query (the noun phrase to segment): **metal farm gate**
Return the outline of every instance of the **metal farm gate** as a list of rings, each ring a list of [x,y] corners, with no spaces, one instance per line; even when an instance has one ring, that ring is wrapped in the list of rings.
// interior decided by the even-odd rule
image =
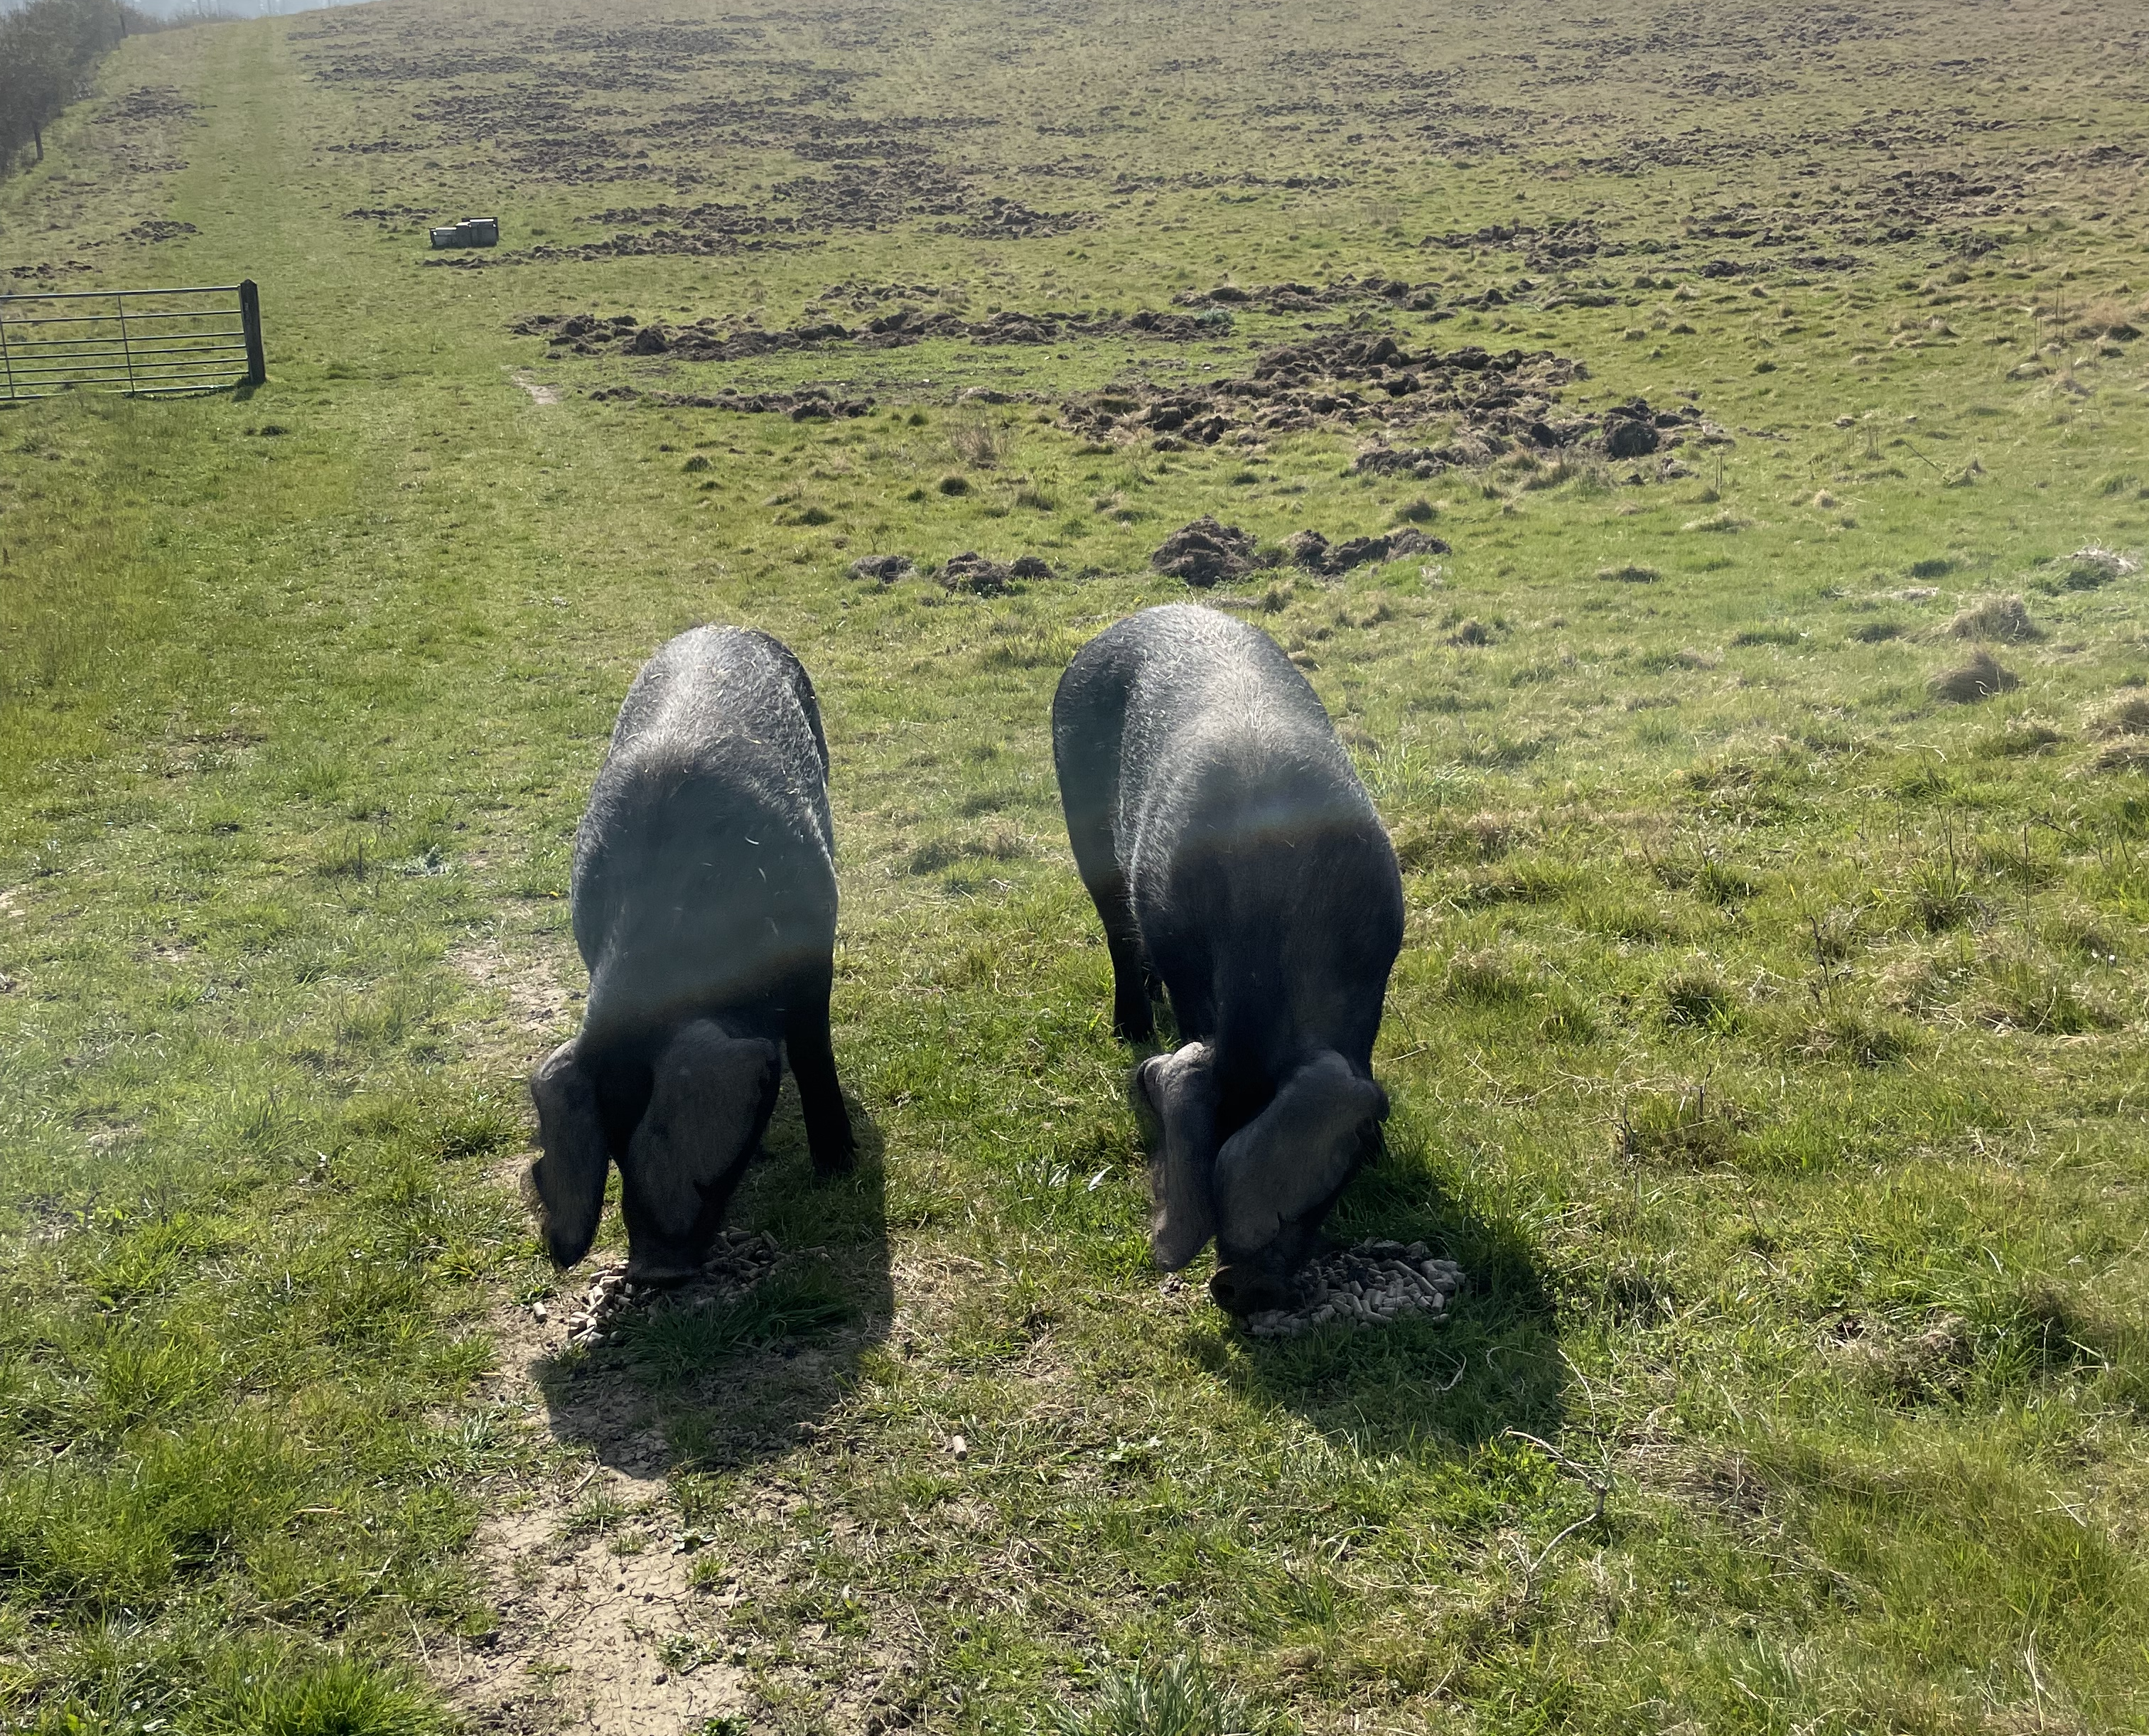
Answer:
[[[35,400],[78,389],[147,395],[210,391],[266,380],[257,287],[251,279],[230,286],[42,294],[0,293],[0,400]]]

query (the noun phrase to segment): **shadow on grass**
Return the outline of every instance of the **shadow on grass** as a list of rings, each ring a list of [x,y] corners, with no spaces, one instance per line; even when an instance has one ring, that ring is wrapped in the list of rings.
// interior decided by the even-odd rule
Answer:
[[[622,1320],[621,1343],[548,1356],[534,1369],[556,1439],[591,1450],[606,1467],[642,1477],[680,1470],[724,1471],[787,1451],[817,1432],[819,1420],[851,1386],[860,1354],[885,1336],[893,1310],[884,1209],[883,1135],[860,1104],[848,1099],[858,1158],[851,1174],[823,1182],[813,1174],[795,1089],[788,1079],[762,1150],[732,1203],[726,1226],[769,1233],[782,1252],[776,1269],[737,1300],[696,1309],[661,1302]]]
[[[1360,1452],[1435,1456],[1469,1451],[1512,1428],[1555,1440],[1565,1418],[1568,1376],[1559,1350],[1556,1312],[1521,1227],[1482,1214],[1449,1185],[1427,1153],[1393,1148],[1355,1179],[1328,1222],[1330,1236],[1346,1245],[1375,1237],[1428,1243],[1436,1255],[1457,1260],[1465,1272],[1465,1287],[1439,1320],[1407,1319],[1379,1329],[1336,1324],[1290,1340],[1256,1341],[1239,1331],[1212,1341],[1214,1371],[1250,1399],[1283,1405],[1330,1435],[1348,1438]]]

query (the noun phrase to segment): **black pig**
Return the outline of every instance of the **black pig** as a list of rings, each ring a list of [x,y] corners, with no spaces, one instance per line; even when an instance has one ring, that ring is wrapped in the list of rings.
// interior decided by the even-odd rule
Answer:
[[[837,902],[827,783],[828,757],[813,684],[794,655],[775,638],[750,629],[700,627],[670,641],[641,670],[623,704],[576,838],[571,882],[572,928],[591,982],[581,1034],[556,1050],[531,1076],[543,1154],[530,1168],[527,1185],[551,1256],[563,1268],[581,1259],[596,1232],[609,1162],[619,1164],[632,1281],[663,1284],[688,1279],[699,1269],[775,1104],[784,1052],[798,1082],[813,1165],[824,1175],[849,1168],[854,1145],[833,1057],[828,1022]]]
[[[1377,1140],[1388,1102],[1370,1071],[1387,979],[1402,942],[1405,908],[1391,842],[1316,695],[1272,640],[1252,626],[1198,606],[1150,608],[1108,629],[1077,653],[1059,684],[1052,713],[1056,767],[1076,865],[1101,917],[1115,974],[1115,1029],[1130,1043],[1150,1039],[1156,986],[1167,992],[1183,1048],[1145,1059],[1135,1073],[1137,1096],[1154,1120],[1152,1251],[1167,1271],[1184,1266],[1214,1235],[1220,1261],[1211,1294],[1236,1315],[1286,1305],[1292,1273],[1319,1249],[1321,1222]]]

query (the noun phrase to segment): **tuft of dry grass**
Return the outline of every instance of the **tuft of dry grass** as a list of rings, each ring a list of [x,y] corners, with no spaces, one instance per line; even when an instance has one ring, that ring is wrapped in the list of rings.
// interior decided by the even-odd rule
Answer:
[[[2096,590],[2136,574],[2141,567],[2136,557],[2092,544],[2050,561],[2034,581],[2037,589],[2051,594]]]
[[[1989,758],[2011,758],[2041,753],[2066,739],[2061,732],[2042,720],[2031,717],[2011,718],[1973,743],[1973,750],[1980,757]]]
[[[1753,521],[1737,514],[1726,506],[1712,515],[1685,522],[1683,531],[1694,533],[1736,534],[1751,527]]]
[[[2030,615],[2024,600],[2017,594],[1984,596],[1961,611],[1951,620],[1946,630],[1949,635],[1957,638],[2014,643],[2034,642],[2047,636]]]
[[[2121,1022],[2118,1014],[2099,997],[2088,992],[2066,974],[2049,968],[2034,958],[2010,950],[1985,963],[1986,991],[1975,1009],[1979,1021],[1996,1029],[2016,1029],[2040,1035],[2068,1036],[2113,1029]]]
[[[2015,690],[2020,686],[2020,677],[1996,661],[1989,651],[1980,648],[1966,662],[1935,674],[1927,683],[1929,692],[1936,698],[1951,703],[1970,703]]]
[[[1729,1030],[1739,1022],[1739,998],[1735,990],[1705,961],[1673,972],[1660,984],[1663,1018],[1668,1024],[1688,1029]]]
[[[1004,457],[1011,444],[1009,431],[1004,423],[982,414],[972,413],[952,416],[945,428],[948,444],[960,462],[972,469],[995,468]]]
[[[2109,743],[2100,751],[2094,763],[2098,771],[2149,770],[2149,741],[2130,738]]]
[[[1829,1346],[1862,1386],[1900,1402],[1918,1402],[1960,1396],[1974,1366],[1974,1341],[1970,1325],[1960,1315],[1945,1311],[1931,1317],[1917,1333],[1894,1331],[1884,1322],[1855,1315],[1836,1321]]]
[[[1704,1167],[1729,1161],[1737,1154],[1742,1117],[1737,1109],[1702,1084],[1671,1092],[1638,1092],[1622,1104],[1613,1132],[1613,1155],[1618,1160],[1628,1165],[1650,1164],[1676,1167]]]
[[[2091,724],[2091,732],[2102,737],[2122,737],[2149,734],[2149,692],[2136,692],[2126,694],[2096,717]]]

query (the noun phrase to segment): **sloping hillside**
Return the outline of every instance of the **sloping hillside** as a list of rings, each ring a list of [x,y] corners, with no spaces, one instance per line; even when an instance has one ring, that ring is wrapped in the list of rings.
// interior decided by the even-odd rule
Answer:
[[[1019,1732],[2115,1730],[2149,1721],[2144,1031],[2149,1012],[2149,312],[2141,18],[2124,4],[1064,5],[592,9],[379,3],[130,38],[0,194],[0,270],[16,294],[258,281],[269,383],[192,401],[69,395],[0,408],[0,1708],[33,1730]],[[1452,1257],[1467,1281],[1445,1315],[1258,1341],[1147,1261],[1145,1177],[1100,935],[1066,848],[1045,717],[1067,657],[1124,613],[1191,596],[1260,623],[1310,676],[1396,838],[1411,915],[1376,1063],[1395,1113],[1331,1227]],[[565,1278],[545,1265],[515,1190],[533,1131],[523,1079],[580,1015],[566,897],[570,840],[628,680],[665,637],[712,619],[768,627],[811,669],[826,717],[843,886],[834,1045],[867,1158],[853,1179],[816,1184],[789,1087],[705,1306],[590,1305],[620,1234]],[[433,249],[429,227],[496,214],[496,248]]]

